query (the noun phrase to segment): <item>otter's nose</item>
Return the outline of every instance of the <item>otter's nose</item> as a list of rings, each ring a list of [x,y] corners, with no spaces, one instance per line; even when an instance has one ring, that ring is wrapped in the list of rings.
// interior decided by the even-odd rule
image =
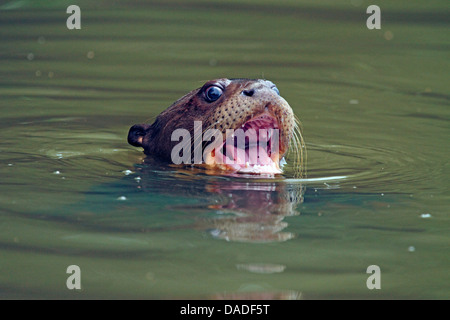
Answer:
[[[271,83],[269,84],[257,82],[256,83],[252,83],[246,86],[241,92],[241,94],[248,97],[252,97],[257,98],[255,97],[260,97],[266,93],[269,92],[273,92],[274,89],[279,90]]]

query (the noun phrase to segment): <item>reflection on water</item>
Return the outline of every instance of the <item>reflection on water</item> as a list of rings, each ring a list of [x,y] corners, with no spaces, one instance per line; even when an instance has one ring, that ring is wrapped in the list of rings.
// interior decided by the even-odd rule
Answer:
[[[284,241],[293,238],[292,232],[282,232],[289,225],[283,220],[287,216],[299,215],[298,206],[303,200],[303,186],[299,183],[286,183],[283,178],[264,179],[249,175],[241,178],[211,177],[204,175],[199,179],[198,175],[202,172],[198,169],[191,172],[187,171],[185,176],[163,181],[159,181],[155,166],[154,161],[147,159],[147,164],[136,169],[138,188],[144,191],[165,194],[181,194],[188,197],[200,197],[206,199],[215,199],[214,204],[208,204],[207,209],[213,210],[217,216],[202,223],[203,228],[207,228],[213,237],[230,241],[259,242]],[[180,206],[179,210],[189,210],[193,208]]]
[[[288,291],[274,292],[266,291],[260,292],[256,291],[252,288],[248,288],[250,292],[244,293],[240,293],[218,294],[210,296],[207,298],[218,300],[297,300],[302,299],[302,294],[298,292],[292,291]]]

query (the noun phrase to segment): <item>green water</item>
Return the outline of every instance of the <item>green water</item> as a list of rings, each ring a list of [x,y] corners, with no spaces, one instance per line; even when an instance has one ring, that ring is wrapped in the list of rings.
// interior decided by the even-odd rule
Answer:
[[[449,9],[447,1],[272,1],[18,1],[0,1],[0,298],[133,298],[156,299],[192,298],[347,299],[450,299],[449,270],[449,70]],[[293,179],[292,158],[283,177],[262,179],[216,177],[193,171],[179,171],[144,158],[142,151],[127,144],[126,137],[129,126],[151,120],[180,96],[209,80],[222,77],[266,78],[274,82],[302,122],[308,153],[307,176],[304,180]],[[81,30],[66,29],[67,5],[78,4],[82,10]],[[366,9],[371,3],[381,6],[382,30],[368,30]],[[67,290],[67,266],[80,266],[82,290]],[[369,265],[381,267],[381,289],[368,290],[366,283]]]

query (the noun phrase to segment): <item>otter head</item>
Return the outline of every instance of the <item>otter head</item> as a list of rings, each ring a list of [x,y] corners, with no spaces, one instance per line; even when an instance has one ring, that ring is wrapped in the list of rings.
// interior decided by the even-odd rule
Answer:
[[[281,174],[285,156],[290,145],[294,145],[301,164],[304,145],[298,122],[290,106],[280,95],[276,86],[270,81],[258,79],[218,79],[206,82],[202,87],[192,91],[178,100],[158,116],[153,124],[138,124],[131,127],[127,140],[131,145],[144,148],[144,152],[148,155],[166,160],[175,164],[184,163],[200,165],[229,172],[257,174]]]

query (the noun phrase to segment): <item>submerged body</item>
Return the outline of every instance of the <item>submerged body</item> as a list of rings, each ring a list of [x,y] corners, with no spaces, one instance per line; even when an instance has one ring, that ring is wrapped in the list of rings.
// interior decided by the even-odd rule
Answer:
[[[198,154],[194,148],[201,149],[202,159],[190,162],[226,172],[260,174],[281,174],[285,155],[292,144],[297,153],[298,167],[300,172],[304,145],[295,115],[286,100],[281,97],[277,88],[272,82],[266,80],[234,79],[218,79],[209,81],[199,88],[190,92],[175,102],[158,116],[153,124],[137,124],[130,128],[128,142],[134,146],[143,147],[146,154],[174,163],[174,155],[179,156],[180,142],[179,137],[174,137],[174,132],[185,132],[195,139],[184,141],[182,154],[191,160],[191,156]],[[209,132],[219,133],[213,138],[206,138],[202,135]]]

